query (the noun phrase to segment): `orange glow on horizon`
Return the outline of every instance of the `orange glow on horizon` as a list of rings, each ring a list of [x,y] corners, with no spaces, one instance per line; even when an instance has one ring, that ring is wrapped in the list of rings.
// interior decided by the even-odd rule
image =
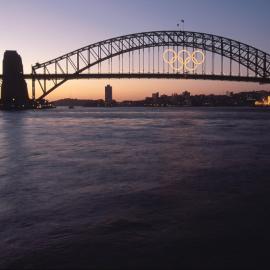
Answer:
[[[224,94],[228,91],[232,92],[251,91],[265,90],[270,91],[270,85],[260,85],[256,83],[223,82],[217,81],[186,80],[140,80],[115,80],[109,79],[107,80],[74,80],[66,83],[47,96],[48,100],[53,101],[66,98],[83,99],[94,99],[92,100],[104,99],[105,86],[108,84],[112,85],[113,89],[113,99],[118,101],[129,100],[142,100],[150,96],[155,92],[159,92],[162,94],[171,95],[174,93],[181,93],[184,91],[188,91],[192,93],[192,95],[201,94]],[[28,88],[29,94],[31,97],[31,84],[28,80]],[[42,93],[37,92],[37,97]]]

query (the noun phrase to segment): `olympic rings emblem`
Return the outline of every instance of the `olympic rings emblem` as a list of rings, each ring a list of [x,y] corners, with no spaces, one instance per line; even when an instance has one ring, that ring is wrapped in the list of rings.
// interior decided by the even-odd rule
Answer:
[[[189,71],[194,71],[201,65],[205,62],[205,54],[201,51],[197,50],[192,53],[187,50],[182,50],[177,53],[175,50],[171,49],[167,49],[163,54],[163,59],[165,63],[169,64],[172,69],[176,71],[182,71],[180,70]],[[180,67],[175,67],[175,63],[177,62],[177,60],[180,65]]]

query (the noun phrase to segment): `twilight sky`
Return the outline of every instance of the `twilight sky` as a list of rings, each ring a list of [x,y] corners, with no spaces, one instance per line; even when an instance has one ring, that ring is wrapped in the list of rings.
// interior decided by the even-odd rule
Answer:
[[[30,73],[31,64],[47,61],[60,55],[101,40],[121,35],[139,32],[157,30],[174,30],[181,19],[185,19],[185,26],[186,30],[210,33],[225,36],[251,45],[270,53],[270,18],[269,14],[270,6],[270,0],[229,0],[225,1],[215,0],[138,0],[134,1],[128,0],[13,0],[0,0],[1,5],[0,26],[1,37],[0,42],[0,59],[2,59],[5,49],[13,49],[18,51],[23,59],[25,72]],[[255,90],[263,89],[270,90],[270,86],[262,86],[254,84],[207,81],[141,80],[134,81],[126,80],[109,80],[99,81],[71,81],[58,89],[47,98],[51,100],[67,97],[96,99],[103,98],[105,85],[109,83],[114,87],[114,98],[119,100],[143,98],[156,91],[169,94],[186,90],[196,93],[222,93],[226,91]],[[29,90],[31,85],[28,81]]]

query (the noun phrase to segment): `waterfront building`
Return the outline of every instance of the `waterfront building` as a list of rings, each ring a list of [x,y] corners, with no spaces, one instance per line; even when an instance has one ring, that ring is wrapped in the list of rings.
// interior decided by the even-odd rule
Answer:
[[[257,106],[270,106],[270,96],[267,97],[266,97],[261,101],[256,101],[255,104]]]
[[[155,93],[152,94],[152,99],[155,100],[159,99],[159,92]]]
[[[111,107],[113,102],[113,98],[112,87],[111,85],[107,85],[105,88],[105,104],[107,107]]]

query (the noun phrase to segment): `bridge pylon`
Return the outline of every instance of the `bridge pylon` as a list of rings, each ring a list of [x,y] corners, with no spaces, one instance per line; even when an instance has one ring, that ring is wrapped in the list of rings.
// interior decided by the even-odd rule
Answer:
[[[19,54],[15,51],[7,51],[4,53],[3,66],[3,79],[1,87],[1,96],[2,108],[7,109],[24,109],[32,107],[32,102],[29,98],[27,86],[26,82],[24,78],[22,60]]]

